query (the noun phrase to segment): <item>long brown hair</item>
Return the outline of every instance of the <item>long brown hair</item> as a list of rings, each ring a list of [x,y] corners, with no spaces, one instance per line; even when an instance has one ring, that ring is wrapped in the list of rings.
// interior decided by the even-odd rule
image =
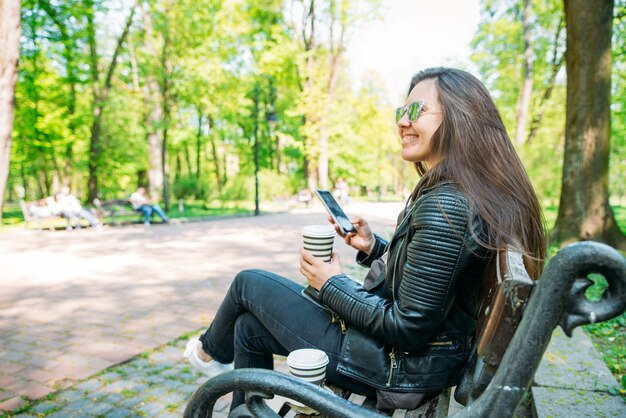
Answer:
[[[536,278],[540,275],[546,254],[546,237],[543,218],[538,200],[529,178],[510,140],[495,104],[486,88],[477,78],[462,70],[437,66],[420,71],[411,80],[409,94],[417,83],[427,79],[434,80],[443,110],[443,121],[431,139],[434,154],[443,159],[430,169],[421,162],[414,163],[421,178],[411,197],[412,202],[426,188],[431,187],[442,181],[451,181],[457,184],[468,199],[471,209],[479,214],[485,225],[485,236],[480,238],[480,244],[489,249],[497,250],[511,246],[526,256],[530,276]]]

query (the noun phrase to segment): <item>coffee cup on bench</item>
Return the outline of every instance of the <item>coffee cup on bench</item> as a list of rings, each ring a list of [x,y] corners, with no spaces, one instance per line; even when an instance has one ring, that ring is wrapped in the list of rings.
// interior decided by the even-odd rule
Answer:
[[[326,371],[326,367],[329,361],[328,357],[325,352],[320,350],[307,348],[293,351],[288,355],[286,362],[292,375],[301,379],[319,386],[322,386],[325,380]]]

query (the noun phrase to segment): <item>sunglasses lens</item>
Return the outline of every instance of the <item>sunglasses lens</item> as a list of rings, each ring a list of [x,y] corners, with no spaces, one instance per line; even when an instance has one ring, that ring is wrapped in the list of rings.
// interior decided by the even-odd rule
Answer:
[[[398,107],[395,112],[395,117],[396,123],[398,123],[405,113],[407,109],[406,107]]]
[[[422,103],[420,102],[413,102],[408,108],[408,115],[409,119],[412,123],[416,121],[418,117],[422,107]]]

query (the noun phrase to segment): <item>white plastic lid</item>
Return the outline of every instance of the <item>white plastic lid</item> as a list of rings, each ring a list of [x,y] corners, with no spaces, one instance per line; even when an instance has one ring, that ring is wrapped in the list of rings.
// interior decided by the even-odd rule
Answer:
[[[287,359],[287,365],[297,368],[310,368],[311,366],[318,367],[327,365],[329,361],[328,357],[325,352],[317,349],[300,349],[291,352]]]
[[[333,236],[334,238],[335,232],[334,228],[330,225],[310,225],[302,227],[302,234],[309,236],[321,236],[319,237]]]

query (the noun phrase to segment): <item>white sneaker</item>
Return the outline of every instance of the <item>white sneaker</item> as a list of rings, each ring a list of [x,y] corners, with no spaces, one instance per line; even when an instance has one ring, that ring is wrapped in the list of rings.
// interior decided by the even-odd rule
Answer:
[[[197,351],[203,346],[198,337],[192,337],[187,343],[184,355],[194,367],[206,376],[210,378],[234,369],[233,363],[225,364],[219,362],[215,360],[213,360],[206,362],[200,359]]]

